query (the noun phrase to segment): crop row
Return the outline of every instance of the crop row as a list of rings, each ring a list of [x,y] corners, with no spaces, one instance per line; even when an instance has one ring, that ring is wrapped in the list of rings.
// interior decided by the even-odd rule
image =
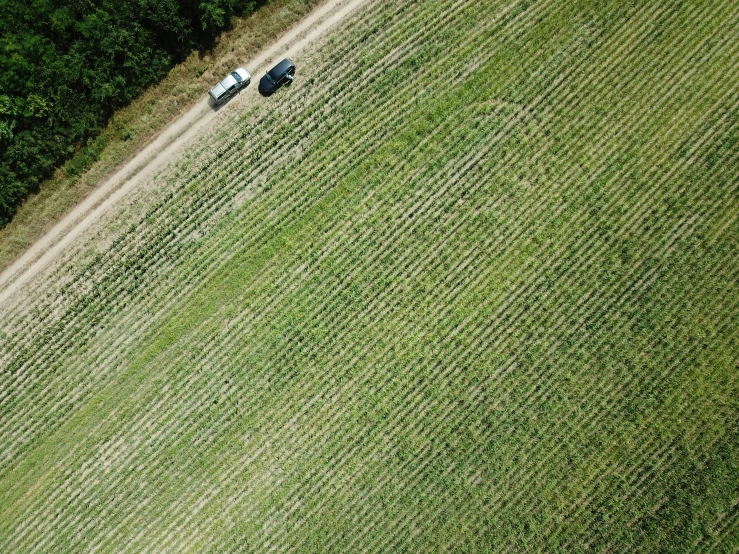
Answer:
[[[396,77],[375,64],[355,81],[336,87],[338,101],[313,89],[304,97],[307,118],[256,155],[254,167],[233,186],[229,178],[264,138],[255,127],[211,158],[204,140],[202,158],[188,168],[190,177],[95,263],[78,274],[78,303],[66,319],[53,319],[35,343],[24,344],[20,331],[4,359],[24,360],[13,369],[25,393],[0,399],[14,412],[0,432],[22,444],[59,415],[73,415],[95,391],[81,380],[119,378],[138,348],[159,332],[150,323],[180,320],[170,328],[182,334],[152,355],[148,368],[164,363],[160,377],[127,388],[129,405],[58,461],[65,480],[50,474],[47,491],[18,514],[18,530],[6,547],[47,549],[57,544],[121,550],[198,548],[191,536],[206,537],[231,517],[236,537],[261,538],[277,550],[300,549],[294,538],[323,517],[356,524],[350,539],[336,533],[326,544],[340,549],[399,550],[414,540],[408,529],[428,531],[440,506],[453,506],[467,527],[447,529],[450,544],[485,526],[490,513],[539,514],[545,502],[531,499],[547,480],[565,484],[569,476],[555,473],[570,449],[583,448],[596,465],[574,494],[572,517],[583,526],[576,535],[573,521],[551,529],[551,544],[587,541],[589,509],[605,510],[610,488],[594,493],[593,482],[609,471],[614,448],[597,455],[588,449],[637,391],[649,395],[666,385],[693,342],[675,350],[655,348],[652,374],[607,374],[577,395],[578,405],[562,402],[566,364],[600,349],[623,347],[642,315],[658,305],[667,314],[679,313],[681,297],[660,301],[661,263],[680,240],[713,220],[732,195],[707,195],[726,180],[727,152],[680,201],[697,209],[692,218],[652,220],[652,212],[684,186],[679,177],[693,165],[706,165],[709,146],[737,132],[728,115],[736,108],[736,69],[700,64],[736,47],[730,42],[706,52],[713,35],[693,34],[677,48],[667,42],[651,52],[671,86],[660,90],[647,80],[616,79],[628,70],[624,55],[652,44],[653,34],[634,17],[610,38],[615,48],[594,59],[573,52],[539,76],[550,88],[516,91],[526,103],[478,101],[483,95],[432,79],[453,61],[496,45],[499,36],[469,33],[456,50],[443,43],[426,53],[417,79],[383,94]],[[628,454],[635,477],[619,495],[631,499],[674,463],[674,449],[654,435]],[[433,5],[376,36],[387,47],[413,31],[405,50],[392,52],[387,68],[414,59],[412,46],[440,29],[414,23],[440,10]],[[701,137],[676,93],[697,74],[713,84],[693,92],[710,98],[727,91],[703,118],[713,124]],[[297,144],[302,149],[301,164],[289,165],[238,212],[229,206],[235,192],[288,161]],[[633,262],[612,277],[598,270],[624,232],[650,226],[629,248]],[[592,98],[609,93],[624,117],[592,129],[593,113],[580,109]],[[504,21],[512,36],[557,4],[548,1]],[[694,5],[688,15],[708,26],[737,15]],[[684,159],[663,170],[675,152],[660,145],[693,136]],[[342,108],[356,95],[377,109],[376,119]],[[527,419],[546,408],[535,442],[521,430]],[[476,433],[460,452],[444,444],[467,427]],[[512,73],[507,81],[478,78],[480,90],[511,86],[521,77]],[[620,310],[629,310],[618,332],[597,322]],[[636,11],[645,20],[674,8],[653,2]],[[670,327],[667,320],[640,337],[646,349]],[[638,146],[646,158],[629,158],[615,169],[611,158]],[[468,474],[476,500],[448,483]],[[664,462],[651,473],[639,474],[644,458],[654,454]],[[540,114],[547,113],[545,124],[574,139],[563,145],[544,129]],[[30,402],[41,417],[24,428],[21,414]],[[456,26],[455,14],[468,16],[469,4],[458,3],[443,25]],[[733,266],[719,266],[705,279],[732,278]],[[52,379],[38,373],[67,352]],[[533,358],[524,357],[527,336],[541,342]],[[248,527],[249,519],[275,522],[262,530]],[[517,486],[493,487],[477,473]],[[416,497],[416,510],[406,510],[399,502]],[[315,105],[331,105],[317,123]],[[492,24],[480,7],[478,28]],[[43,525],[61,512],[65,518],[55,526]],[[630,132],[643,126],[644,144]],[[603,71],[582,75],[589,63]],[[446,387],[467,399],[462,406]],[[175,314],[201,313],[190,321]],[[205,239],[185,240],[199,230]],[[645,429],[657,412],[645,414]],[[7,450],[13,461],[23,450]],[[217,467],[207,461],[218,451]]]
[[[157,248],[156,242],[151,250],[151,256],[161,259],[167,259],[181,254],[179,250],[174,248],[176,245],[169,243],[167,248]],[[142,260],[134,258],[139,265],[139,275],[145,272],[151,274],[150,268],[147,267],[147,259]],[[58,353],[59,345],[51,344],[50,350]],[[173,236],[174,231],[169,231],[169,236],[162,239],[162,243]],[[92,303],[96,299],[91,295],[87,297],[87,303]],[[78,337],[64,337],[71,342],[78,341]],[[98,273],[105,274],[106,267],[102,267]],[[69,327],[73,322],[67,321],[65,326]],[[117,248],[113,248],[112,251],[121,254]],[[143,233],[143,240],[149,238]],[[185,234],[189,231],[187,229],[181,234]],[[257,240],[261,237],[259,235],[254,238]],[[120,273],[118,272],[110,272],[113,273]],[[117,257],[120,259],[120,255]],[[200,269],[196,267],[195,269]]]

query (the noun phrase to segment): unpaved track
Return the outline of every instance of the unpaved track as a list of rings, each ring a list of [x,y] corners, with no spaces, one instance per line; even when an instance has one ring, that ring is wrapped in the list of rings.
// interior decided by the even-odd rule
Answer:
[[[98,187],[0,275],[0,307],[25,284],[55,260],[58,255],[106,212],[123,198],[142,181],[152,176],[180,148],[195,136],[222,113],[230,110],[230,103],[215,111],[210,105],[206,96],[166,129],[131,160]],[[258,95],[257,87],[259,79],[270,64],[284,57],[295,56],[310,43],[318,38],[368,0],[327,0],[293,28],[250,61],[243,64],[252,74],[252,83],[230,102],[235,104],[244,100],[246,96]]]

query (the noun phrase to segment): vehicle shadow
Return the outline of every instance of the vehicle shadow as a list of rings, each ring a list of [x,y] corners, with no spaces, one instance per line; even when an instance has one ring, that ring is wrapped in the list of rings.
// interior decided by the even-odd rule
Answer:
[[[208,94],[207,101],[208,105],[214,112],[218,112],[231,102],[233,100],[238,97],[240,97],[241,93],[245,91],[248,87],[244,87],[244,88],[221,102],[222,103],[218,103]]]
[[[219,104],[217,104],[213,98],[209,96],[208,95],[207,102],[209,107],[215,112],[217,112],[221,110],[228,102],[223,102]]]
[[[268,88],[264,87],[260,84],[258,88],[259,94],[264,97],[269,97],[275,93],[282,88],[288,88],[292,85],[292,81],[279,85],[274,88]]]

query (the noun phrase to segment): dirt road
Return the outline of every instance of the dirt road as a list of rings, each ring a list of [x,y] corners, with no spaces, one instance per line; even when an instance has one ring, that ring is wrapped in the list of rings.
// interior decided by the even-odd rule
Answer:
[[[5,302],[46,267],[106,211],[114,206],[143,180],[151,176],[180,148],[217,118],[228,112],[231,107],[227,104],[217,111],[209,106],[207,95],[176,121],[169,126],[153,141],[124,166],[106,180],[0,275],[0,310]],[[258,95],[257,83],[268,66],[283,57],[294,57],[309,44],[318,38],[368,0],[327,0],[282,37],[251,60],[243,64],[252,74],[252,84],[241,95]]]

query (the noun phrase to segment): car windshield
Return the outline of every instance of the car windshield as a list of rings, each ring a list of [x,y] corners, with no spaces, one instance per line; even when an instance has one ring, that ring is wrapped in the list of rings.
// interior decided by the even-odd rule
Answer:
[[[236,72],[232,72],[231,75],[237,82],[237,83],[241,83],[242,81],[242,79],[240,75]]]

